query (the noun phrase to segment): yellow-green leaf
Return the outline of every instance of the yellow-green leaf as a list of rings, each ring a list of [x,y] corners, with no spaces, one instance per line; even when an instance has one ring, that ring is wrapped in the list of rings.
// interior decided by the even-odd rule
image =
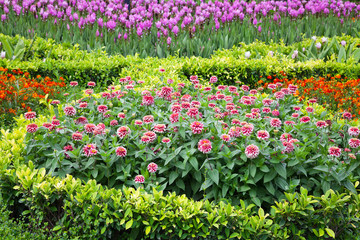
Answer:
[[[326,231],[329,236],[335,239],[335,234],[333,230],[329,228],[325,228]]]

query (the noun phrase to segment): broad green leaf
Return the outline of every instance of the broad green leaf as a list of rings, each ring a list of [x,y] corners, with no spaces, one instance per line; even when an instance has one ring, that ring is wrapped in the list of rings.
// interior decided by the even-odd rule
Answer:
[[[279,175],[285,179],[287,178],[287,175],[285,166],[281,163],[277,164],[275,164],[274,167],[276,171]]]
[[[333,230],[329,228],[325,228],[326,231],[329,236],[335,239],[335,234]]]
[[[208,174],[211,180],[213,180],[218,186],[219,182],[219,173],[217,169],[212,169],[214,170],[209,169],[208,172]]]

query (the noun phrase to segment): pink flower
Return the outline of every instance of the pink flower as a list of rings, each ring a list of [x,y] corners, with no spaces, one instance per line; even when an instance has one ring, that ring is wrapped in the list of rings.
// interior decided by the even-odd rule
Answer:
[[[192,123],[191,123],[190,127],[191,127],[193,134],[200,134],[202,131],[204,127],[203,123],[196,121]]]
[[[126,126],[122,126],[118,128],[117,131],[117,135],[122,139],[126,136],[130,134],[131,132],[130,128]]]
[[[217,105],[214,103],[210,103],[207,105],[211,108],[213,108]]]
[[[293,121],[285,121],[285,123],[284,121],[285,125],[289,125],[293,126],[297,124]]]
[[[172,141],[168,138],[164,137],[162,140],[163,143],[168,143]]]
[[[31,111],[33,112],[28,112],[24,114],[24,118],[28,120],[35,119],[36,117],[36,112]]]
[[[282,123],[280,119],[276,118],[272,118],[270,122],[271,127],[273,127],[277,128],[281,127]]]
[[[135,126],[136,125],[140,126],[144,123],[140,120],[135,120],[134,124],[135,122]]]
[[[54,100],[50,103],[54,105],[59,105],[60,103],[60,101],[58,100]]]
[[[171,79],[168,79],[167,82],[167,84],[171,84],[175,82]]]
[[[141,137],[141,141],[147,143],[151,142],[151,141],[149,136],[145,136],[145,135]]]
[[[280,114],[278,110],[273,110],[272,113],[273,116],[279,116]]]
[[[230,135],[226,134],[222,134],[221,137],[221,139],[225,142],[229,142],[231,139]]]
[[[241,135],[241,128],[237,126],[234,126],[230,128],[229,131],[229,135],[232,137],[240,137]]]
[[[56,119],[55,119],[52,121],[52,125],[57,126],[59,126],[60,125],[60,121]]]
[[[150,95],[144,95],[142,100],[142,104],[148,106],[153,105],[154,103],[154,97]]]
[[[76,111],[74,107],[70,106],[66,106],[64,109],[64,111],[65,115],[70,116],[74,116],[76,113]]]
[[[352,136],[358,136],[360,133],[360,132],[359,128],[355,127],[350,127],[348,130],[349,135]]]
[[[71,151],[73,151],[74,150],[72,145],[66,145],[68,146],[64,146],[63,150],[65,150],[65,154],[65,158],[67,158],[67,159],[71,157],[66,153],[66,152]]]
[[[298,118],[299,116],[299,114],[297,113],[293,113],[292,116],[294,118]]]
[[[72,134],[72,139],[75,141],[81,141],[83,139],[83,135],[80,133],[76,133],[78,132]]]
[[[268,107],[272,105],[271,104],[273,103],[273,100],[269,99],[263,99],[262,104],[263,102],[263,105]]]
[[[126,117],[125,113],[122,113],[122,112],[118,114],[118,116],[119,118],[124,119]]]
[[[240,120],[236,119],[232,119],[232,124],[235,125],[240,125],[241,121],[240,123]]]
[[[203,139],[199,141],[198,144],[198,150],[203,153],[206,154],[210,152],[212,148],[211,142],[207,139]]]
[[[312,107],[307,107],[306,110],[308,113],[313,113],[314,112],[314,108]]]
[[[158,165],[153,162],[151,162],[147,167],[147,168],[150,173],[155,173],[157,170],[158,169]]]
[[[300,111],[301,108],[296,106],[292,108],[295,110],[293,111]]]
[[[190,108],[187,113],[188,116],[192,118],[196,118],[196,117],[199,113],[198,109],[196,108]]]
[[[46,123],[48,122],[44,123],[43,122],[43,127],[47,128],[50,132],[51,131],[55,129],[55,126],[51,123]]]
[[[314,99],[310,99],[309,102],[310,103],[316,103],[317,101],[317,100],[313,98]]]
[[[145,181],[145,179],[143,175],[139,175],[135,176],[135,180],[134,178],[135,183],[144,183]]]
[[[337,147],[333,146],[334,147],[330,147],[328,150],[328,151],[330,155],[330,156],[339,157],[340,157],[341,153],[341,149]]]
[[[270,84],[269,83],[268,88],[272,90],[276,89],[277,86],[274,84]]]
[[[93,133],[93,131],[94,131],[96,126],[93,124],[86,124],[84,127],[85,132],[88,133]]]
[[[146,136],[150,138],[150,142],[156,141],[155,140],[157,136],[155,132],[149,131],[147,132],[146,133],[145,131],[144,136]]]
[[[109,108],[105,105],[99,105],[97,108],[98,112],[103,113],[107,111],[108,109]]]
[[[281,91],[282,92],[286,95],[288,95],[292,92],[287,88],[282,88]]]
[[[93,87],[97,84],[95,82],[91,81],[87,83],[87,86],[92,87]]]
[[[352,116],[352,114],[348,112],[344,112],[343,114],[343,118],[350,120],[351,120]]]
[[[190,81],[193,81],[198,79],[198,76],[194,75],[192,76],[190,76]]]
[[[146,125],[147,124],[154,122],[154,117],[151,115],[147,115],[143,117],[143,121]]]
[[[221,100],[225,98],[225,95],[223,94],[217,94],[216,97],[217,100]]]
[[[260,152],[258,147],[256,145],[252,144],[248,146],[247,146],[245,150],[245,155],[246,153],[247,158],[253,159],[257,157],[258,157],[259,153]]]
[[[26,129],[28,133],[35,133],[38,129],[38,125],[34,123],[27,125]]]
[[[233,86],[229,86],[228,89],[229,92],[233,93],[237,92],[237,87]]]
[[[257,90],[253,89],[249,91],[249,94],[254,95],[255,95],[257,94]]]
[[[311,118],[308,116],[304,116],[300,118],[300,122],[305,123],[310,122]]]
[[[242,85],[241,88],[243,91],[248,92],[250,89],[250,87],[246,85]]]
[[[121,157],[125,157],[127,155],[127,151],[124,147],[120,146],[121,147],[117,147],[116,150],[116,155]]]
[[[181,108],[184,109],[190,109],[191,105],[189,102],[184,102],[181,104]]]
[[[289,153],[293,151],[294,151],[294,147],[292,143],[286,141],[284,142],[283,143],[284,148],[285,146],[285,150],[282,152],[286,153]]]
[[[282,92],[276,92],[274,95],[276,99],[284,99],[285,94]]]
[[[89,95],[93,94],[94,91],[91,89],[87,89],[86,88],[85,93]]]
[[[257,138],[260,140],[268,140],[270,137],[270,133],[269,135],[268,131],[264,130],[259,130],[257,133]]]
[[[117,120],[113,120],[110,122],[110,126],[117,126],[118,125],[118,121]]]
[[[316,126],[319,128],[325,128],[327,125],[325,121],[318,121],[317,123],[316,121]]]
[[[292,139],[292,135],[288,133],[283,133],[280,137],[280,141],[284,142],[288,142]]]
[[[173,123],[179,122],[179,113],[175,113],[171,114],[169,118],[170,118],[170,122]]]
[[[263,113],[267,113],[266,114],[271,112],[271,108],[267,107],[264,107],[262,110]]]
[[[166,126],[165,124],[158,124],[154,126],[154,132],[162,133],[165,132]]]
[[[247,124],[242,127],[241,128],[242,134],[246,136],[250,136],[252,134],[254,127],[252,124]]]
[[[350,138],[348,142],[350,147],[353,148],[358,148],[360,145],[360,140],[356,138],[352,138],[351,140]]]
[[[83,116],[82,116],[77,119],[75,121],[76,124],[79,125],[87,124],[88,122],[87,118]]]
[[[177,113],[181,112],[181,106],[177,104],[175,104],[171,106],[171,110],[173,113]]]
[[[97,154],[96,145],[94,144],[87,144],[89,145],[85,145],[83,148],[83,152],[85,156],[89,157],[93,156]]]
[[[87,102],[83,102],[79,104],[79,108],[87,108],[88,104]]]
[[[73,87],[78,85],[78,82],[74,81],[71,81],[70,84],[70,86],[74,86]]]
[[[212,76],[210,79],[210,83],[216,83],[218,80],[219,79],[215,76]]]

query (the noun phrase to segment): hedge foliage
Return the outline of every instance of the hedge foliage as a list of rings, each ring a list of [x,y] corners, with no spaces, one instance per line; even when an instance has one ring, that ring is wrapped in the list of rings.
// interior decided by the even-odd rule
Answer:
[[[267,45],[257,42],[248,45],[242,44],[242,47],[235,47],[230,50],[224,50],[218,51],[209,58],[194,57],[188,58],[170,57],[162,59],[154,58],[142,58],[135,56],[124,57],[119,55],[108,56],[106,52],[90,52],[79,50],[78,45],[73,46],[57,44],[52,40],[45,40],[38,37],[34,40],[24,39],[26,61],[0,59],[0,66],[12,69],[21,69],[35,75],[39,74],[53,78],[63,77],[69,81],[78,81],[83,83],[94,81],[106,85],[128,75],[134,78],[144,80],[149,84],[156,84],[164,78],[172,78],[175,82],[179,79],[195,75],[206,81],[213,75],[218,76],[220,84],[231,84],[238,80],[252,85],[258,81],[261,76],[274,75],[283,71],[291,77],[301,78],[306,77],[343,74],[349,78],[360,78],[360,65],[354,60],[349,60],[345,63],[336,61],[336,53],[328,57],[327,61],[315,58],[301,60],[288,57],[296,50],[311,46],[312,40],[307,39],[302,42],[287,46],[283,44],[273,44]],[[0,41],[6,40],[14,46],[20,37],[10,37],[0,34]],[[343,40],[349,43],[358,43],[360,38],[336,37],[337,42]],[[250,51],[252,55],[249,59],[245,58],[245,51]],[[158,68],[163,68],[167,70],[164,75],[159,73]],[[276,51],[272,58],[268,53],[269,51]]]
[[[18,119],[19,127],[12,132],[2,131],[3,136],[0,142],[0,172],[1,196],[9,207],[15,210],[16,215],[24,215],[31,220],[36,221],[45,228],[52,230],[48,233],[52,238],[73,239],[91,239],[98,238],[117,239],[121,238],[130,239],[166,239],[170,238],[185,239],[234,239],[238,238],[251,239],[309,239],[328,238],[346,239],[360,235],[359,227],[360,195],[350,192],[340,194],[330,190],[320,197],[309,196],[306,189],[302,188],[299,193],[286,193],[284,199],[274,204],[268,213],[252,204],[247,206],[242,200],[239,206],[233,206],[228,203],[222,202],[215,204],[206,200],[196,201],[189,199],[183,195],[178,197],[174,193],[165,195],[155,190],[150,194],[145,192],[141,189],[125,188],[121,190],[109,189],[98,184],[93,180],[84,183],[70,175],[63,178],[49,176],[44,169],[36,169],[32,162],[24,163],[23,159],[25,119]],[[37,120],[38,123],[45,121],[45,117],[40,116]],[[357,182],[354,187],[359,187]]]

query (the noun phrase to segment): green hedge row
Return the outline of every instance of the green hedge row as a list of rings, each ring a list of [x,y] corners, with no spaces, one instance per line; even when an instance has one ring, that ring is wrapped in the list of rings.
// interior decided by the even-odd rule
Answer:
[[[222,202],[215,204],[206,200],[198,201],[191,200],[185,196],[176,196],[175,193],[165,195],[155,190],[150,194],[141,189],[126,188],[120,189],[109,189],[91,180],[85,183],[68,175],[64,178],[49,176],[44,169],[36,169],[32,162],[24,163],[24,134],[26,123],[22,117],[18,122],[18,127],[11,132],[2,131],[2,137],[0,141],[0,198],[4,200],[8,208],[12,209],[15,215],[24,215],[33,223],[37,222],[40,229],[47,230],[49,237],[57,239],[191,239],[309,239],[327,238],[346,239],[360,236],[360,195],[349,192],[345,194],[339,194],[330,190],[320,197],[309,196],[306,189],[302,188],[299,193],[286,193],[283,200],[275,203],[267,213],[262,208],[258,209],[253,204],[246,206],[242,200],[239,206],[233,206],[228,203]],[[46,121],[46,117],[40,116],[35,122],[40,123]],[[354,185],[358,187],[358,182]]]
[[[328,61],[312,58],[302,61],[290,59],[288,55],[296,49],[311,46],[312,41],[308,39],[290,46],[282,44],[273,44],[267,45],[257,42],[228,50],[217,51],[210,59],[198,57],[185,58],[171,57],[160,59],[156,58],[124,57],[119,55],[109,56],[104,52],[89,52],[78,49],[78,45],[73,47],[65,45],[55,44],[53,40],[45,40],[37,37],[34,42],[30,39],[24,39],[24,43],[28,57],[26,61],[0,59],[0,67],[11,69],[19,68],[34,75],[38,74],[55,78],[62,76],[68,81],[78,81],[83,84],[89,81],[95,81],[100,84],[107,85],[113,82],[117,83],[118,78],[128,75],[138,80],[143,80],[149,84],[155,84],[163,79],[172,78],[175,82],[193,75],[197,75],[206,82],[213,75],[218,76],[220,84],[232,84],[236,81],[241,81],[247,84],[254,84],[263,76],[274,75],[283,70],[290,77],[303,78],[338,74],[352,78],[360,78],[360,65],[354,60],[336,62],[336,56],[331,55]],[[345,39],[349,44],[360,42],[359,38],[343,37],[337,37],[336,42]],[[7,39],[11,44],[15,45],[19,37],[11,37],[0,34],[0,39]],[[245,51],[250,51],[252,55],[249,59],[245,59]],[[268,55],[268,51],[278,51],[273,57]],[[160,67],[168,70],[164,73],[158,72]]]

